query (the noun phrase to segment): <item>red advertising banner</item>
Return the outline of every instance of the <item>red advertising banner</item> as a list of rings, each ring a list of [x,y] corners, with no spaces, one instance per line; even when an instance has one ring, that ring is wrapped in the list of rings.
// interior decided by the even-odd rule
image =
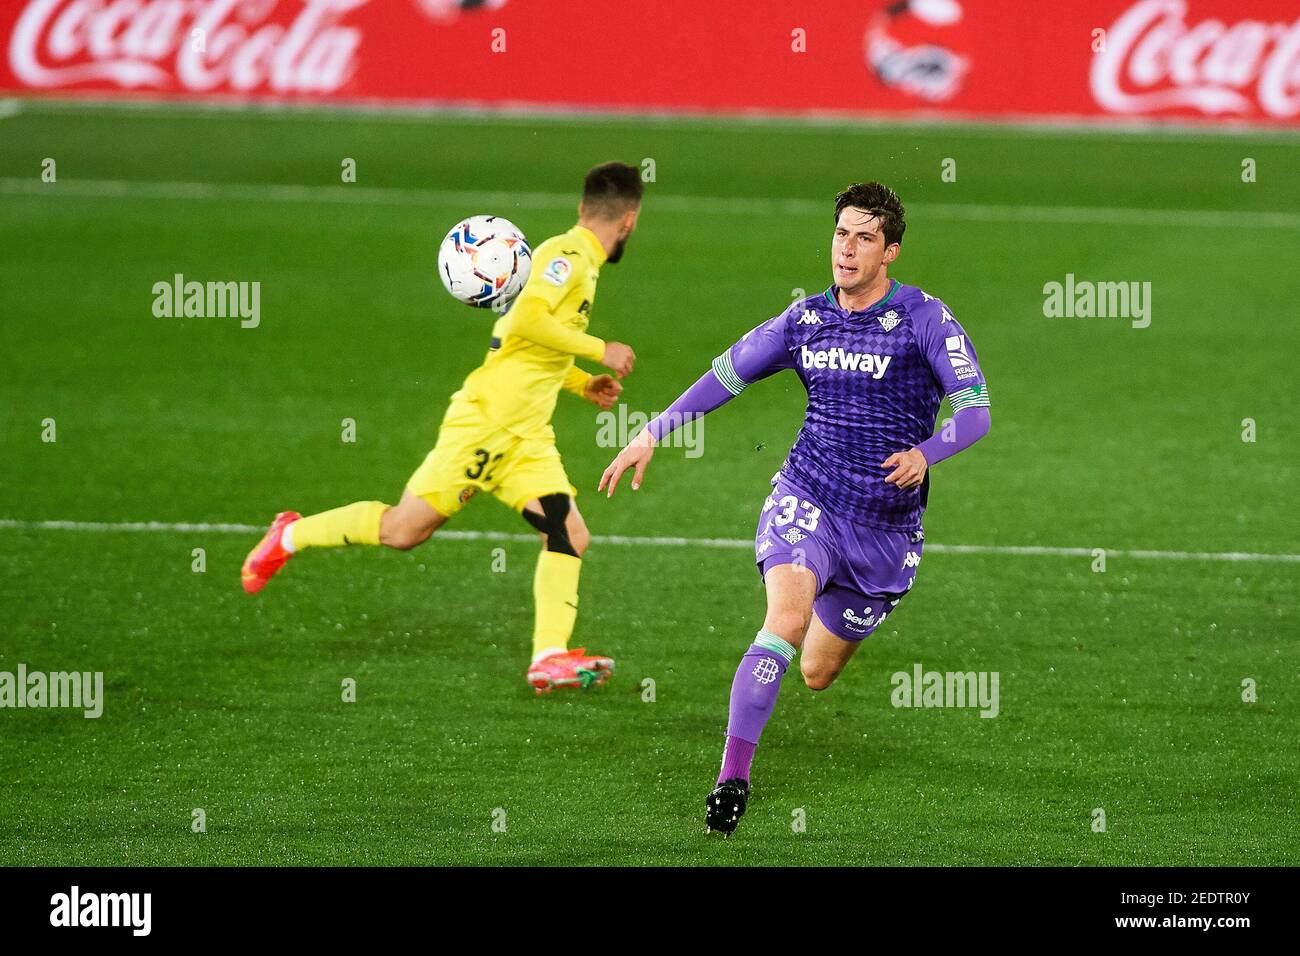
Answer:
[[[123,95],[722,113],[881,115],[920,114],[950,117],[1159,120],[1286,125],[1300,124],[1300,0],[1046,0],[1018,5],[1004,0],[913,0],[805,3],[754,0],[738,5],[679,0],[4,0],[0,10],[0,90],[9,95]]]

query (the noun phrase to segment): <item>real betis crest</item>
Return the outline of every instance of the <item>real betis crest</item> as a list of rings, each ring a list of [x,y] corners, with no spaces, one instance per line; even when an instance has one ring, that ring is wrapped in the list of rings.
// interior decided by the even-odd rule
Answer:
[[[895,310],[890,310],[878,318],[885,332],[890,332],[898,325],[901,320]]]

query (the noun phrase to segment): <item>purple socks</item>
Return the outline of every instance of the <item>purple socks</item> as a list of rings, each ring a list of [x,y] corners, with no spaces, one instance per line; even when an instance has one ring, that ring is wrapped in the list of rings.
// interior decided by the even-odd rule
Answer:
[[[741,660],[732,684],[726,744],[718,782],[739,777],[747,782],[754,751],[763,729],[774,708],[783,675],[796,654],[796,648],[775,634],[762,629]]]
[[[748,783],[750,768],[755,750],[756,744],[735,736],[727,735],[724,747],[722,766],[718,776],[718,783],[735,778],[742,778]]]

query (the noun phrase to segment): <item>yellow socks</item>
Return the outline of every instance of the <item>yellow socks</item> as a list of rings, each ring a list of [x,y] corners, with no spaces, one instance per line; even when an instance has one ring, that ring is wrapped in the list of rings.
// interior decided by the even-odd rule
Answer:
[[[382,516],[389,506],[380,501],[366,501],[355,503],[299,519],[287,527],[282,540],[287,550],[295,551],[315,547],[339,547],[350,544],[378,545],[380,541],[380,524]]]
[[[561,651],[566,650],[575,626],[578,602],[578,589],[582,560],[572,555],[542,550],[537,561],[533,585],[535,620],[533,639],[534,658],[542,651]],[[379,545],[381,517],[390,506],[378,501],[358,502],[297,520],[288,526],[282,536],[282,543],[286,549],[295,552],[305,548],[338,547],[350,544]]]
[[[556,552],[542,551],[537,562],[534,580],[535,621],[533,641],[534,661],[541,651],[566,650],[575,625],[578,601],[578,586],[582,562],[580,558]]]

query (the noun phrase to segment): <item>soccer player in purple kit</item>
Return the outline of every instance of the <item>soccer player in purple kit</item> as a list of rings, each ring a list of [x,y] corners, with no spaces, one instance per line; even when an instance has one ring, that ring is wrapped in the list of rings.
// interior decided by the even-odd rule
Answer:
[[[801,651],[800,669],[807,687],[822,691],[834,681],[863,640],[880,625],[912,586],[923,548],[922,518],[928,499],[929,468],[969,446],[989,432],[989,402],[985,380],[968,335],[941,299],[888,277],[888,268],[898,256],[905,227],[905,212],[897,195],[883,184],[854,184],[836,196],[832,254],[833,284],[824,292],[801,300],[745,335],[715,359],[711,368],[621,450],[602,476],[599,487],[611,497],[623,473],[632,468],[632,489],[638,490],[657,442],[687,420],[718,408],[752,383],[784,369],[794,369],[808,392],[806,416],[798,437],[764,501],[758,523],[754,552],[766,589],[767,607],[763,626],[740,661],[731,689],[729,717],[721,770],[706,803],[706,827],[730,836],[747,806],[751,760],[789,664]],[[937,414],[946,395],[954,411],[951,427],[934,432]]]

